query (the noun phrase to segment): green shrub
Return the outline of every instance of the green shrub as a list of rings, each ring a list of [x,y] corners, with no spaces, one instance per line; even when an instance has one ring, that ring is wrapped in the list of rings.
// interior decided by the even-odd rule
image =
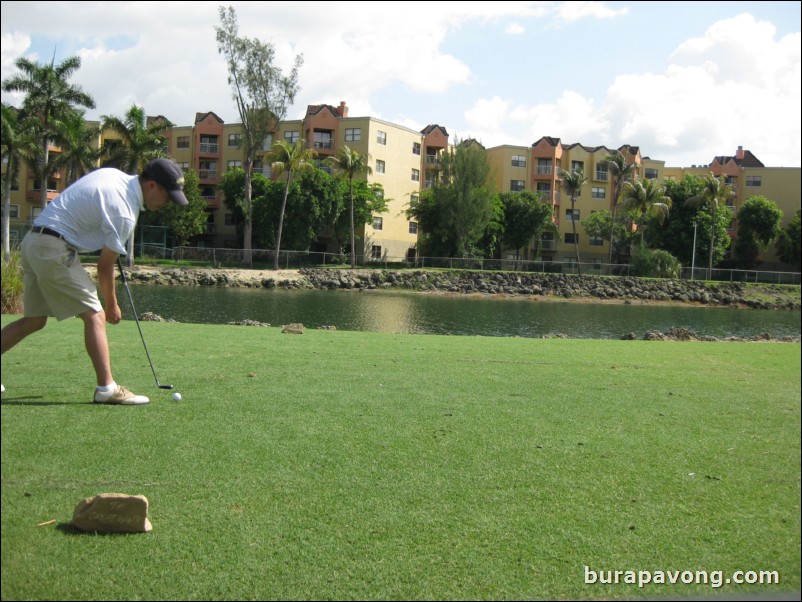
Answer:
[[[664,250],[651,250],[644,248],[640,248],[633,256],[631,261],[632,273],[637,276],[667,278],[679,278],[681,273],[681,265],[678,259]]]
[[[12,250],[8,264],[4,261],[0,262],[2,265],[2,282],[0,300],[0,313],[7,314],[21,314],[23,309],[22,298],[23,300],[23,278],[19,252]]]

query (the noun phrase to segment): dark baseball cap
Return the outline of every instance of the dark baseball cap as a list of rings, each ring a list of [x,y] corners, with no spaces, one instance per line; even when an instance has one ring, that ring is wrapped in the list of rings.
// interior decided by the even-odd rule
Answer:
[[[149,179],[154,181],[166,189],[171,200],[179,206],[185,206],[189,203],[183,192],[184,178],[184,174],[182,170],[174,161],[163,158],[159,158],[149,162],[143,170],[142,175]]]

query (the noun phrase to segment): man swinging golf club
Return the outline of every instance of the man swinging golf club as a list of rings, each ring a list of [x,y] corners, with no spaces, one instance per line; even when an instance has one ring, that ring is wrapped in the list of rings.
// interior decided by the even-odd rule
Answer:
[[[125,405],[149,404],[149,397],[137,395],[116,383],[112,374],[105,321],[116,325],[122,318],[115,291],[115,266],[119,255],[126,253],[125,243],[132,235],[141,209],[157,211],[172,201],[180,206],[186,206],[188,202],[183,192],[184,177],[181,168],[173,160],[155,159],[146,165],[141,175],[129,175],[115,168],[102,168],[91,172],[68,187],[40,213],[21,245],[24,293],[24,317],[2,328],[1,345],[2,355],[29,335],[44,328],[50,315],[59,321],[76,315],[84,321],[85,346],[96,373],[97,383],[93,398],[94,403]],[[94,251],[101,248],[97,267],[98,283],[97,287],[82,266],[78,253]],[[105,311],[99,300],[98,286],[105,304]]]

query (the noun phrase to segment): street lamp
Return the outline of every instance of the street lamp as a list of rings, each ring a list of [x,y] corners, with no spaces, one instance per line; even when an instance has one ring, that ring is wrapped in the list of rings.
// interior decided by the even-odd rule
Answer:
[[[691,280],[693,280],[694,269],[696,266],[696,219],[693,222],[693,252],[691,256]]]

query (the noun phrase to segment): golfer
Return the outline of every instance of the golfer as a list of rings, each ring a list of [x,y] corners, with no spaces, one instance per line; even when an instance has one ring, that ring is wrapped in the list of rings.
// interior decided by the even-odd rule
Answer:
[[[29,335],[44,328],[50,315],[59,321],[76,315],[84,321],[85,346],[96,374],[97,386],[92,397],[95,403],[126,405],[148,404],[150,400],[117,384],[112,374],[105,321],[115,325],[121,321],[121,310],[118,304],[115,287],[115,266],[118,256],[126,253],[126,242],[133,234],[140,210],[158,211],[171,201],[185,207],[188,202],[183,192],[184,177],[181,168],[173,160],[157,159],[147,164],[140,176],[129,175],[115,168],[102,168],[91,172],[68,187],[43,210],[21,244],[24,293],[24,317],[2,328],[1,345],[2,355]],[[97,287],[82,266],[78,253],[99,250],[100,254],[97,266],[98,285],[105,304],[105,311],[99,300]]]

